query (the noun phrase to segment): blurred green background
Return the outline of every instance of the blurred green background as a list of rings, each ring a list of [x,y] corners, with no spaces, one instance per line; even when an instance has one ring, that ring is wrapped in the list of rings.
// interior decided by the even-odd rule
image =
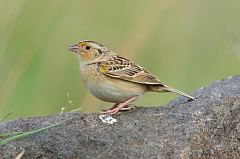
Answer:
[[[66,50],[67,46],[84,39],[94,40],[104,44],[118,53],[131,59],[148,69],[166,83],[188,93],[192,93],[196,89],[215,80],[238,74],[240,69],[240,0],[234,0],[161,0],[125,0],[117,1],[109,0],[99,1],[95,0],[77,1],[57,0],[53,1],[45,0],[0,0],[0,118],[12,112],[8,119],[30,116],[50,115],[61,112],[63,106],[67,112],[79,108],[85,112],[95,112],[111,106],[111,104],[99,101],[86,91],[80,79],[78,62],[74,54]],[[155,93],[148,93],[143,98],[137,101],[135,105],[146,106],[155,106],[165,104],[178,95],[167,93],[161,94]]]

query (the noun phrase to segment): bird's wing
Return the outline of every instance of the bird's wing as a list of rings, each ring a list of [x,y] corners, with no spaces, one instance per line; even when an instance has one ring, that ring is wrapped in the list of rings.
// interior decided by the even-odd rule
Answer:
[[[129,60],[125,58],[121,57],[117,55],[115,58],[112,58],[105,61],[99,62],[99,71],[108,76],[113,78],[117,78],[120,79],[137,83],[153,85],[162,85],[161,81],[156,77],[154,75],[147,71],[143,68],[142,67],[135,64]]]

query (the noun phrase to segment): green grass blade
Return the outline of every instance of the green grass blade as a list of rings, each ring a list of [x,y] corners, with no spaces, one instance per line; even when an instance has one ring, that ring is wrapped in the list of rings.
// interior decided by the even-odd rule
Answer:
[[[65,120],[56,124],[44,127],[36,130],[25,132],[17,132],[12,134],[15,134],[20,133],[20,134],[7,138],[1,141],[0,142],[0,146],[4,145],[11,141],[13,141],[17,139],[21,138],[37,133],[45,130],[59,125],[69,120],[68,118],[67,120]],[[10,134],[9,132],[8,134]]]

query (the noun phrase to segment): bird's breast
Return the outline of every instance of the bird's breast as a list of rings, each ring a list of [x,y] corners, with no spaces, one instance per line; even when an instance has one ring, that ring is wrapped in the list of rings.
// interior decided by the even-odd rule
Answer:
[[[99,72],[97,65],[86,65],[80,67],[82,79],[87,89],[96,97],[104,101],[115,103],[120,103],[125,101],[134,96],[140,96],[146,91],[146,87],[144,85],[123,80],[110,77],[107,76]]]

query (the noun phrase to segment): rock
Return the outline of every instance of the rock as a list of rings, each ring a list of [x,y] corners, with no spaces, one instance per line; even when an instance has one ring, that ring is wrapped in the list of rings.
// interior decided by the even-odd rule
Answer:
[[[140,158],[157,159],[180,158],[184,159],[193,158],[230,158],[235,159],[240,158],[240,75],[223,80],[219,80],[208,86],[198,89],[193,95],[198,99],[190,102],[184,97],[180,97],[174,100],[165,106],[148,108],[139,107],[133,110],[115,115],[112,117],[117,120],[112,125],[99,119],[99,114],[93,113],[65,113],[60,115],[43,117],[25,118],[15,120],[0,124],[0,133],[35,130],[68,119],[68,121],[57,126],[8,143],[0,147],[0,158],[14,158],[25,149],[25,152],[21,158],[101,158],[105,159],[110,158]]]

